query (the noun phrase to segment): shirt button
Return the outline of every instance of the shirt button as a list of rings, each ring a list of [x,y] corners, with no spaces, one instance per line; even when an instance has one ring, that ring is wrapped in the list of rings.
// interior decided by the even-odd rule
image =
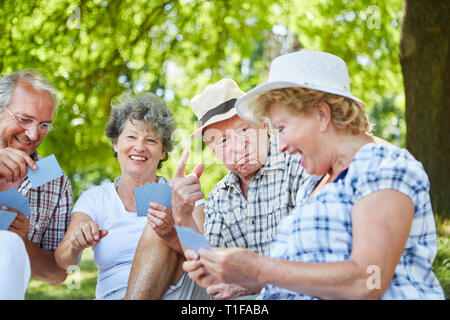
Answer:
[[[249,222],[250,225],[252,225],[256,222],[252,219],[250,219]]]

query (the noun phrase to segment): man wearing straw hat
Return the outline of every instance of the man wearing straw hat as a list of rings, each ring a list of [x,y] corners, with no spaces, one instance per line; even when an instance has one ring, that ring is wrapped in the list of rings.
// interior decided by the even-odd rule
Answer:
[[[278,223],[296,206],[297,194],[301,192],[307,175],[301,165],[301,156],[278,152],[276,137],[270,134],[266,123],[257,123],[244,120],[237,115],[234,106],[236,100],[245,94],[232,79],[223,79],[218,82],[205,88],[203,92],[192,99],[191,106],[198,119],[199,128],[191,135],[195,138],[202,138],[206,144],[230,172],[212,189],[204,206],[204,213],[199,202],[204,198],[199,180],[203,170],[203,164],[199,162],[190,175],[185,175],[185,168],[190,152],[185,151],[177,167],[172,180],[172,215],[163,217],[152,217],[153,229],[171,245],[179,242],[173,224],[190,228],[204,234],[209,243],[214,247],[241,247],[248,248],[260,254],[268,255],[270,246],[274,239]],[[208,287],[207,292],[215,299],[253,299],[257,294],[236,284],[219,284]],[[145,254],[140,255],[140,248],[145,248],[145,243],[139,243],[133,264],[145,266]],[[143,293],[152,288],[141,288],[146,284],[130,281],[140,287],[132,289]],[[179,245],[173,248],[180,252]]]
[[[195,138],[203,138],[206,144],[230,171],[214,188],[209,195],[204,208],[205,217],[204,234],[212,247],[243,247],[268,256],[270,245],[274,239],[278,222],[295,207],[297,194],[301,189],[307,175],[301,165],[301,156],[278,152],[276,136],[269,134],[267,123],[257,123],[244,120],[237,115],[234,106],[236,100],[245,94],[232,79],[223,79],[218,82],[205,88],[203,92],[192,99],[191,106],[198,119],[199,128],[191,135]],[[197,165],[192,174],[185,176],[185,165],[189,154],[184,153],[173,178],[173,213],[176,224],[197,229],[192,216],[195,201],[203,198],[200,187],[199,178],[203,169],[201,164]],[[248,299],[254,293],[237,285],[220,284],[208,287],[208,292],[216,299],[227,299],[244,296]]]

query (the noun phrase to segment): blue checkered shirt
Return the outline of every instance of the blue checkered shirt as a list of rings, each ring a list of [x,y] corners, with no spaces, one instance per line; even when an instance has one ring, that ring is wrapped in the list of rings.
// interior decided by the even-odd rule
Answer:
[[[389,144],[378,145],[371,143],[364,146],[358,151],[350,165],[346,175],[342,180],[327,184],[308,201],[307,197],[319,180],[312,175],[304,191],[302,203],[295,209],[293,213],[281,222],[271,253],[271,257],[304,262],[333,262],[349,260],[352,249],[352,232],[351,213],[353,205],[360,199],[378,190],[391,189],[404,193],[413,201],[415,211],[409,236],[389,287],[381,299],[444,299],[443,291],[436,277],[432,271],[432,266],[437,250],[435,223],[429,196],[429,181],[421,163],[414,159],[408,151]],[[261,299],[314,299],[314,298],[271,285],[265,285],[259,297]]]
[[[213,247],[242,247],[251,249],[259,254],[268,255],[270,247],[274,239],[277,227],[282,218],[289,214],[296,205],[297,192],[301,189],[307,175],[300,165],[301,159],[300,155],[291,155],[277,151],[277,137],[271,135],[268,157],[265,163],[249,183],[247,201],[244,197],[239,185],[239,177],[230,171],[213,189],[209,195],[204,208],[205,216],[204,234],[206,238]]]

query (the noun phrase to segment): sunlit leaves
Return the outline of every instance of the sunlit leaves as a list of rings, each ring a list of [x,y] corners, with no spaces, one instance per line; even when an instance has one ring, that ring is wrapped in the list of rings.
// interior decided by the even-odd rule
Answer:
[[[59,91],[61,103],[55,122],[57,129],[46,138],[39,151],[44,155],[55,153],[59,161],[74,183],[75,197],[89,185],[120,174],[120,169],[111,151],[111,145],[104,133],[112,99],[126,90],[138,92],[152,91],[166,100],[175,117],[179,131],[175,151],[159,172],[170,179],[183,147],[195,148],[189,136],[195,128],[195,117],[189,107],[189,100],[207,85],[226,77],[235,79],[244,91],[266,80],[270,61],[278,55],[296,48],[327,51],[342,57],[349,66],[353,93],[365,101],[373,119],[379,121],[376,132],[401,144],[404,122],[398,121],[401,136],[391,137],[392,117],[403,117],[403,89],[398,58],[399,24],[401,17],[401,1],[334,1],[316,0],[257,1],[243,0],[211,1],[202,0],[154,1],[117,0],[71,1],[67,0],[17,1],[7,0],[2,3],[0,22],[0,71],[5,73],[27,67],[36,68],[51,80]],[[220,177],[226,172],[223,166],[211,165],[202,177],[204,192],[208,193]],[[212,158],[208,151],[204,151],[203,158]]]

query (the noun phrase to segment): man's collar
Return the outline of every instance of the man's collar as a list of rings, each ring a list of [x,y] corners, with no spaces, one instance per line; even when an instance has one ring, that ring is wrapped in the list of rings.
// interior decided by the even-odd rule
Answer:
[[[270,139],[270,143],[268,155],[267,159],[265,163],[258,172],[257,174],[261,173],[261,174],[267,171],[282,169],[280,170],[286,170],[286,167],[285,154],[279,152],[278,147],[277,136],[269,134]]]

